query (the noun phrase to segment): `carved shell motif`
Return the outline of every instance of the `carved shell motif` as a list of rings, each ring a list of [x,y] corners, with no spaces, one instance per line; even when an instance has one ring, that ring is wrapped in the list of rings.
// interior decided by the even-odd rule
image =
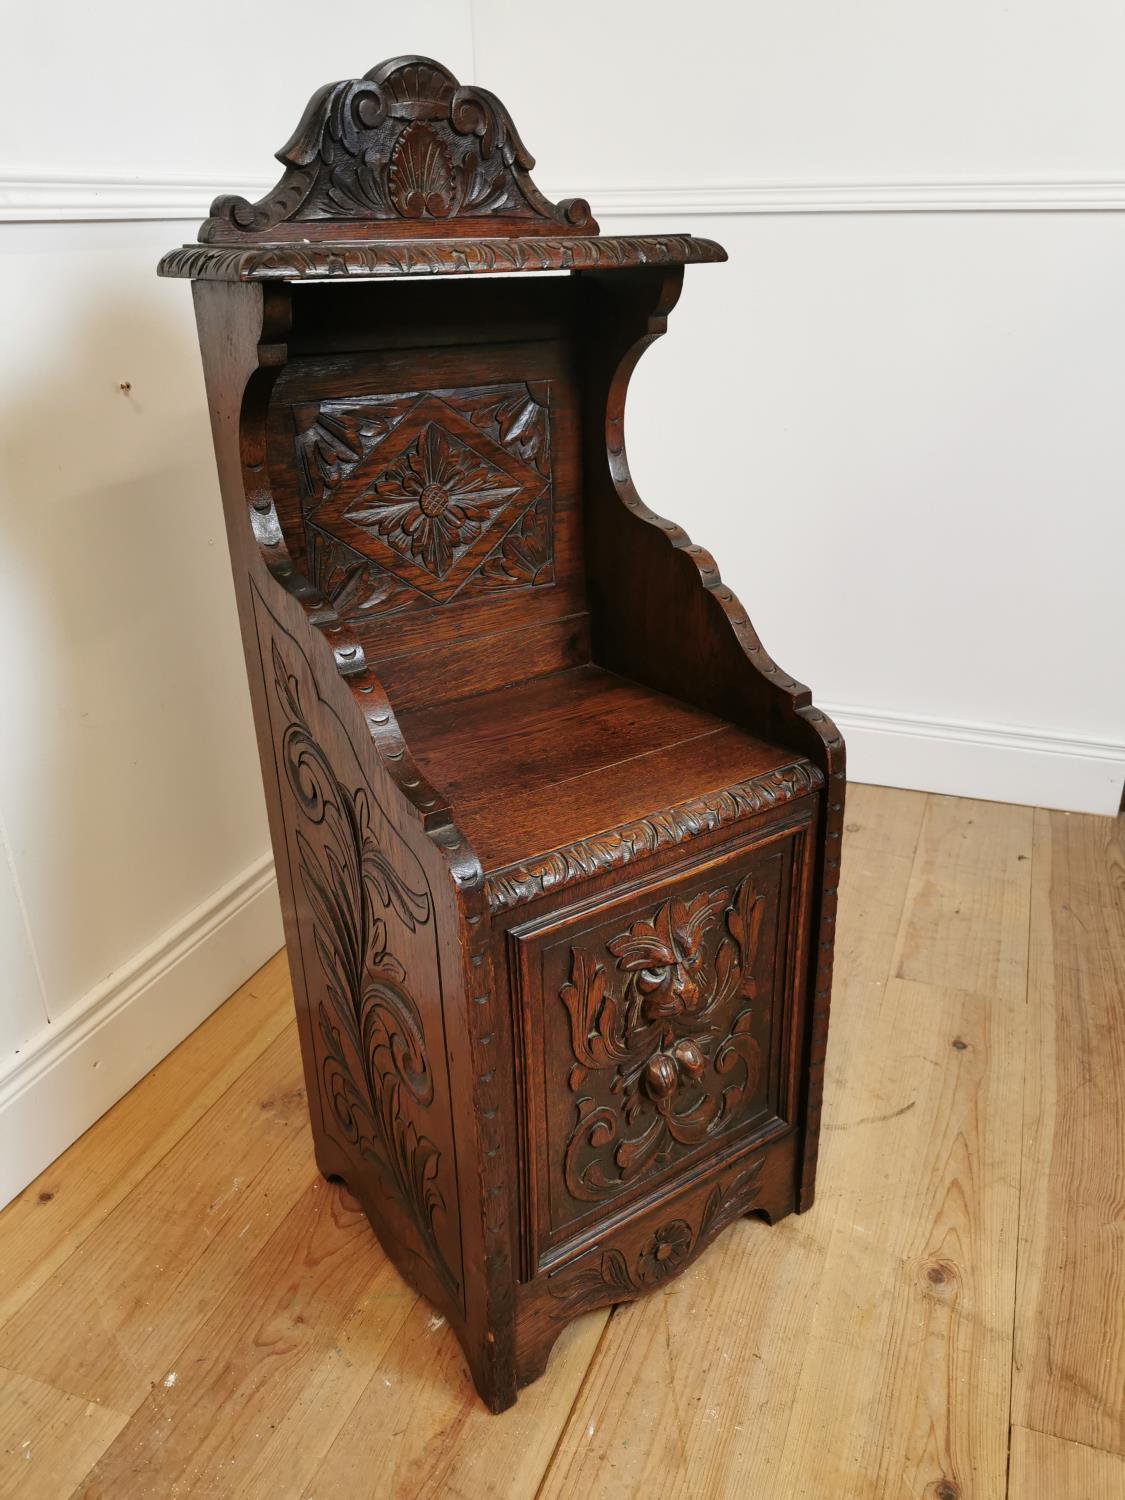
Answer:
[[[390,199],[400,215],[407,218],[449,217],[454,207],[456,173],[450,150],[430,127],[415,120],[403,130],[394,145],[388,167],[388,187]]]

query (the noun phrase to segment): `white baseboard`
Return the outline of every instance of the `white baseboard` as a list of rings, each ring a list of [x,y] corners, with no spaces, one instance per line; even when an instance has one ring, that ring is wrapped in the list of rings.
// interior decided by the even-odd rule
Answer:
[[[561,198],[577,195],[588,198],[597,217],[658,217],[670,222],[684,216],[851,213],[986,212],[1109,212],[1125,210],[1125,181],[1115,179],[1009,180],[968,180],[944,181],[725,182],[643,186],[584,183],[575,188],[546,185],[547,196]],[[97,220],[197,220],[206,216],[213,197],[231,192],[255,199],[273,187],[279,173],[249,179],[90,175],[32,172],[0,167],[0,222],[47,222]]]
[[[283,935],[272,855],[266,854],[215,893],[39,1033],[0,1069],[0,1206],[17,1194],[283,945]]]
[[[846,738],[849,779],[861,782],[1080,812],[1115,815],[1119,808],[1125,775],[1125,744],[1071,738],[1048,731],[966,722],[956,722],[843,705],[823,704]]]

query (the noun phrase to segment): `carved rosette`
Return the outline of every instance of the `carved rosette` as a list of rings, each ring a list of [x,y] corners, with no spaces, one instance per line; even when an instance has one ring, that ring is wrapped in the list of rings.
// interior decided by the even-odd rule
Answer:
[[[272,191],[255,203],[230,195],[218,197],[200,231],[200,242],[214,244],[302,238],[326,225],[345,225],[350,238],[424,233],[428,224],[449,235],[486,233],[488,219],[510,221],[523,234],[547,231],[594,235],[599,229],[583,199],[553,204],[538,191],[529,175],[534,163],[503,104],[488,90],[460,85],[450,71],[427,57],[401,57],[382,64],[363,77],[325,85],[313,96],[293,136],[276,155],[287,171]]]
[[[278,772],[292,810],[295,875],[305,902],[298,907],[306,963],[304,981],[317,1034],[316,1049],[327,1128],[377,1169],[383,1187],[413,1225],[435,1275],[452,1295],[460,1297],[460,1279],[452,1265],[459,1257],[456,1205],[445,1194],[442,1152],[426,1125],[436,1097],[434,1064],[402,952],[414,934],[433,929],[433,904],[424,872],[407,850],[393,852],[386,840],[392,831],[371,787],[358,770],[355,783],[346,785],[321,741],[318,723],[332,713],[318,695],[312,670],[301,647],[283,630],[255,589],[256,607],[267,623],[268,683]],[[441,1092],[447,1106],[447,1082],[442,1073]]]
[[[577,1097],[575,1124],[565,1151],[564,1180],[573,1199],[599,1202],[719,1135],[738,1118],[739,1108],[756,1094],[761,1070],[760,1046],[751,1032],[757,988],[753,970],[767,904],[749,875],[735,886],[700,892],[690,899],[672,897],[608,942],[605,952],[615,962],[612,967],[583,947],[571,948],[571,977],[559,994],[567,1012],[574,1061],[568,1084]]]
[[[310,579],[344,619],[399,612],[463,597],[550,584],[554,577],[548,382],[537,382],[298,405],[294,410],[305,541]]]
[[[569,1318],[584,1310],[637,1297],[663,1283],[699,1254],[725,1227],[752,1210],[760,1194],[760,1176],[765,1158],[759,1157],[747,1166],[739,1168],[729,1179],[717,1181],[706,1196],[696,1225],[687,1217],[675,1217],[644,1234],[631,1250],[615,1247],[590,1253],[552,1274],[548,1284],[553,1303],[552,1314],[557,1319]]]

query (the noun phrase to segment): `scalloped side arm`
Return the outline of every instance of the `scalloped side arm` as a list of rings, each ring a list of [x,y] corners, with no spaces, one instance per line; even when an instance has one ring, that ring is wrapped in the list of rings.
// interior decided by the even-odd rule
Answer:
[[[682,287],[683,269],[646,267],[609,279],[596,273],[584,276],[587,326],[597,331],[588,343],[585,423],[588,544],[592,619],[596,653],[608,665],[671,694],[690,695],[696,704],[782,746],[800,750],[828,771],[830,742],[840,738],[822,713],[810,718],[811,691],[780,668],[765,651],[744,607],[722,580],[715,559],[674,522],[656,515],[640,498],[629,472],[624,440],[624,411],[630,376],[644,350],[663,334]]]

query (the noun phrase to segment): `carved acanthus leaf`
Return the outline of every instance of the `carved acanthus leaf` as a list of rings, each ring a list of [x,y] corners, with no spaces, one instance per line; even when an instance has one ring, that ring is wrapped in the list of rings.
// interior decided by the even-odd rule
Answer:
[[[606,951],[617,960],[613,973],[583,946],[571,949],[571,976],[559,992],[569,1018],[573,1065],[569,1080],[572,1091],[580,1091],[590,1075],[613,1074],[608,1084],[590,1079],[590,1090],[577,1097],[575,1124],[564,1154],[563,1175],[571,1196],[582,1201],[599,1201],[726,1129],[734,1121],[736,1107],[755,1093],[760,1073],[759,1045],[752,1034],[755,962],[766,902],[748,874],[736,887],[701,891],[689,900],[673,896],[606,944]]]
[[[275,637],[271,643],[273,697],[282,717],[277,752],[278,768],[296,807],[297,874],[308,909],[306,940],[320,970],[324,989],[313,1001],[320,1040],[320,1075],[333,1122],[341,1137],[376,1167],[387,1190],[411,1220],[439,1280],[456,1296],[461,1287],[443,1248],[437,1221],[450,1210],[439,1184],[441,1157],[437,1144],[418,1126],[435,1099],[434,1077],[422,1021],[402,963],[391,947],[392,929],[403,935],[433,924],[432,900],[420,867],[418,887],[402,875],[378,836],[375,798],[368,785],[345,786],[319,741],[299,678],[287,666]]]
[[[576,235],[596,235],[598,227],[583,200],[552,203],[537,190],[529,174],[534,163],[501,102],[487,90],[462,86],[442,64],[422,57],[402,57],[382,64],[363,77],[325,85],[313,95],[292,137],[276,155],[287,171],[272,191],[255,203],[231,194],[216,199],[199,235],[202,243],[306,239],[344,225],[351,240],[418,233],[418,226],[436,222],[450,236],[481,234],[490,217],[512,222],[524,233],[565,230]]]
[[[395,240],[389,238],[365,243],[341,242],[246,245],[201,244],[179,247],[162,256],[157,272],[162,276],[225,281],[287,280],[480,274],[558,270],[583,270],[692,264],[725,261],[728,255],[715,241],[688,235],[571,238],[527,235],[510,238]]]

